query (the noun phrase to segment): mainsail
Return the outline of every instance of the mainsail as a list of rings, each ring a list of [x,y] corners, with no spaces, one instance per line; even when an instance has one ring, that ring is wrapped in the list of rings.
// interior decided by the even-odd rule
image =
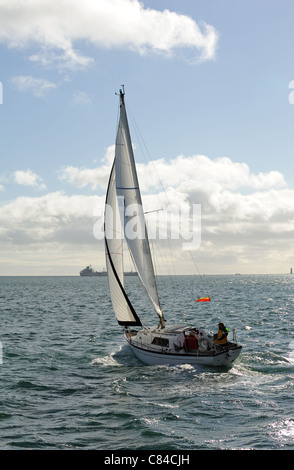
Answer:
[[[115,165],[113,164],[108,186],[106,198],[104,222],[105,220],[105,244],[106,264],[108,275],[110,293],[113,307],[118,323],[124,326],[141,326],[141,323],[124,290],[124,273],[123,260],[122,231],[121,222],[118,211],[115,178]]]
[[[153,306],[159,317],[162,327],[164,319],[159,300],[145,221],[136,169],[124,101],[124,92],[120,90],[120,116],[116,139],[114,165],[110,179],[106,202],[115,214],[120,213],[124,233],[131,256],[141,281]],[[107,266],[110,272],[110,289],[115,312],[121,308],[126,308],[124,315],[133,316],[131,322],[135,321],[136,314],[131,309],[131,304],[125,300],[123,303],[127,303],[127,308],[119,304],[126,295],[119,286],[114,286],[115,283],[123,285],[122,240],[112,240],[105,233]],[[117,219],[112,221],[113,231],[117,233],[118,226]],[[110,227],[106,209],[106,223],[105,230]],[[119,313],[119,319],[123,316]]]

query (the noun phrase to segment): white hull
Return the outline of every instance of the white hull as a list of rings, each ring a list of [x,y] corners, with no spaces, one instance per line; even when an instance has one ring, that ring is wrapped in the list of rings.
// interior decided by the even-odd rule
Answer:
[[[240,354],[242,347],[235,343],[228,343],[228,345],[218,348],[213,348],[206,352],[198,350],[195,352],[187,352],[182,349],[177,351],[174,347],[169,348],[160,346],[151,345],[148,339],[148,335],[154,338],[156,334],[153,330],[153,332],[143,333],[146,337],[147,341],[145,344],[141,341],[142,335],[140,338],[140,342],[135,339],[137,335],[133,336],[127,333],[126,332],[125,337],[131,347],[132,351],[139,360],[148,365],[181,365],[185,364],[209,367],[221,367],[230,368],[233,364]],[[161,337],[168,337],[165,335]]]
[[[208,367],[232,367],[234,361],[236,360],[240,353],[241,347],[233,351],[231,350],[227,352],[219,353],[214,356],[200,356],[181,354],[160,353],[152,352],[136,347],[130,344],[133,352],[138,359],[144,363],[148,365],[181,365],[186,364],[203,366]]]

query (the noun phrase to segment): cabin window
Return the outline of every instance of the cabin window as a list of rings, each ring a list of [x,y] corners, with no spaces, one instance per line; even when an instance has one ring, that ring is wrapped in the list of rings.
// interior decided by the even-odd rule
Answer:
[[[155,337],[152,342],[152,344],[161,346],[166,347],[170,346],[169,345],[169,340],[167,338]]]

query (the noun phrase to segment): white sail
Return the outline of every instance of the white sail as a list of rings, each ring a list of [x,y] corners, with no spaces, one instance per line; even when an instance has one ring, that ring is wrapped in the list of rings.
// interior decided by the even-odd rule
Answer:
[[[122,229],[120,217],[118,211],[115,178],[115,164],[113,166],[110,177],[106,196],[105,215],[105,244],[106,264],[108,275],[110,293],[113,307],[118,323],[125,326],[141,326],[141,323],[124,290],[124,271],[123,262]]]
[[[153,265],[143,210],[139,186],[132,147],[124,100],[124,94],[121,90],[120,97],[120,117],[116,140],[115,155],[116,190],[118,195],[124,203],[123,218],[124,232],[131,255],[139,276],[152,304],[163,324],[163,314],[160,305],[157,289]]]

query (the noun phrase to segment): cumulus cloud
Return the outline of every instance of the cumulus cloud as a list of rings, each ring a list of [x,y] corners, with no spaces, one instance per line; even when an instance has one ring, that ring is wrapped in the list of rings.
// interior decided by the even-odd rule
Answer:
[[[251,172],[249,166],[245,163],[234,162],[227,157],[220,157],[213,160],[206,156],[202,155],[196,155],[187,157],[181,155],[169,161],[162,159],[148,164],[147,172],[143,165],[138,165],[138,170],[141,174],[144,188],[151,187],[158,176],[162,182],[174,186],[184,184],[185,186],[198,187],[198,188],[211,186],[211,191],[220,186],[224,189],[228,189],[233,190],[239,188],[264,189],[285,187],[286,183],[284,177],[280,172],[274,171],[255,174]]]
[[[83,68],[88,66],[93,62],[92,58],[82,54],[76,47],[77,42],[85,41],[102,48],[127,48],[141,54],[152,53],[159,53],[169,56],[176,55],[178,51],[187,51],[187,56],[189,61],[213,59],[215,53],[218,39],[218,35],[214,27],[203,22],[198,24],[194,19],[182,14],[167,10],[161,11],[144,7],[143,3],[136,0],[76,0],[60,0],[52,2],[51,0],[32,0],[28,2],[24,0],[0,0],[0,41],[6,43],[12,47],[22,48],[28,46],[38,47],[35,53],[30,56],[30,60],[40,62],[44,65],[52,64],[70,68],[78,67]]]
[[[261,172],[257,174],[251,172],[249,166],[245,163],[233,162],[229,157],[220,157],[215,159],[211,159],[205,155],[198,155],[188,156],[180,155],[173,159],[167,160],[163,158],[152,161],[146,164],[138,163],[137,168],[141,190],[147,192],[159,185],[164,187],[169,186],[179,188],[182,184],[193,192],[193,188],[207,188],[209,184],[213,188],[219,188],[232,190],[239,189],[263,190],[274,188],[285,188],[287,184],[283,175],[277,171],[272,171],[265,173]],[[80,168],[69,166],[60,170],[60,178],[77,187],[83,187],[89,184],[95,189],[97,187],[105,188],[107,184],[109,173],[114,157],[114,146],[110,146],[107,150],[103,160],[103,164],[98,167],[91,169]]]
[[[294,191],[288,188],[284,176],[278,171],[274,171],[256,173],[252,172],[247,164],[233,161],[227,157],[211,159],[203,155],[186,156],[180,155],[176,158],[168,161],[162,158],[149,164],[137,164],[139,178],[145,211],[163,209],[163,211],[147,217],[157,225],[157,235],[166,228],[166,215],[172,223],[171,215],[178,210],[185,210],[195,204],[201,204],[201,235],[202,243],[199,253],[207,253],[216,262],[221,263],[221,259],[232,250],[234,254],[226,257],[245,264],[251,257],[256,261],[250,260],[254,264],[259,257],[261,263],[268,258],[273,264],[274,254],[278,250],[286,256],[291,238],[294,240]],[[105,190],[113,156],[113,148],[109,148],[107,154],[108,158],[100,167],[93,169],[82,169],[71,167],[64,168],[62,176],[67,182],[78,187],[89,185],[94,189],[101,189]],[[183,245],[179,245],[180,251]]]
[[[100,207],[102,212],[103,199],[96,196],[85,196],[81,195],[69,196],[61,192],[55,192],[39,197],[19,197],[12,201],[5,204],[0,207],[0,237],[3,242],[13,242],[19,245],[37,243],[43,243],[54,240],[64,243],[71,243],[73,240],[81,242],[87,238],[89,243],[93,238],[92,234],[93,212],[95,208]],[[80,229],[87,226],[86,232]],[[77,237],[77,233],[80,237],[82,231],[83,234],[81,238]]]
[[[40,176],[28,169],[29,170],[24,171],[22,170],[18,170],[14,172],[14,181],[19,184],[22,185],[27,186],[31,186],[42,190],[46,189],[46,184],[42,183],[42,179]]]
[[[89,185],[94,189],[99,187],[105,190],[109,174],[109,167],[105,165],[97,168],[89,169],[86,168],[82,169],[77,168],[72,166],[68,166],[59,171],[59,179],[69,184],[79,188],[82,188]]]
[[[92,101],[91,100],[86,92],[80,91],[79,91],[75,93],[72,100],[72,104],[75,105],[83,105],[88,104]]]
[[[294,249],[294,190],[289,188],[282,174],[276,171],[257,173],[252,172],[247,164],[233,161],[226,157],[211,159],[203,155],[186,156],[180,155],[172,160],[160,159],[150,164],[138,164],[138,170],[145,211],[160,211],[147,215],[149,227],[156,227],[151,236],[154,240],[154,232],[161,236],[166,232],[167,222],[172,225],[176,220],[175,215],[182,211],[192,227],[194,222],[187,208],[197,204],[201,204],[201,245],[194,254],[201,266],[209,267],[210,272],[264,272],[278,272],[283,270],[282,266],[291,267],[290,257]],[[85,168],[67,167],[61,170],[59,174],[61,181],[74,186],[81,192],[88,186],[94,191],[104,195],[82,195],[69,196],[62,192],[49,193],[39,197],[21,197],[0,206],[0,232],[1,248],[7,255],[7,245],[14,251],[19,248],[45,250],[49,243],[55,243],[59,250],[62,245],[64,252],[75,243],[75,252],[82,246],[93,246],[103,261],[103,248],[99,241],[102,237],[105,192],[113,157],[113,146],[107,150],[104,160],[95,168]],[[189,250],[196,248],[180,240],[170,238],[166,243],[172,243],[173,255],[177,268],[177,272],[186,273],[189,265],[187,258]],[[19,183],[32,185],[38,181],[32,172],[16,172]],[[95,240],[94,227],[99,235]]]
[[[53,83],[45,79],[41,78],[36,78],[31,76],[25,75],[20,76],[14,76],[11,80],[12,84],[20,91],[25,92],[31,91],[36,97],[43,97],[51,90],[56,88],[56,84]]]

